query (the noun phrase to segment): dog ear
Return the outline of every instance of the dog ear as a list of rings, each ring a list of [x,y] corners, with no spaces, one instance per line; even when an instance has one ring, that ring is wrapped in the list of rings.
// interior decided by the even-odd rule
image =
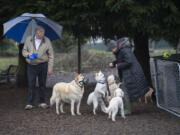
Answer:
[[[75,80],[79,80],[78,79],[79,74],[76,72],[75,73]]]
[[[117,84],[120,89],[120,86],[123,84],[120,82]]]

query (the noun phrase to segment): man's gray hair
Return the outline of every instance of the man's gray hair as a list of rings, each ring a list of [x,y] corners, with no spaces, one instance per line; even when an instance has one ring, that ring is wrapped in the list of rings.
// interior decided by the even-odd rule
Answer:
[[[45,34],[45,29],[41,26],[38,25],[35,29],[35,32],[39,31],[43,31]]]

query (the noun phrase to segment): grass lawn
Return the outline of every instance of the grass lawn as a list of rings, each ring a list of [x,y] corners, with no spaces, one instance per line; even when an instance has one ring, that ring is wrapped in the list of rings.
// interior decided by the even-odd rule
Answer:
[[[150,56],[159,56],[164,54],[164,52],[169,53],[167,54],[171,55],[176,53],[176,50],[174,49],[156,49],[154,52],[150,53]]]
[[[82,52],[82,61],[81,66],[82,64],[82,69],[87,70],[85,69],[97,70],[104,69],[108,68],[108,63],[115,59],[112,53],[110,52],[95,50],[91,50],[90,48],[90,50]],[[63,71],[70,71],[72,72],[77,71],[77,53],[75,52],[71,52],[73,53],[57,53],[55,54],[54,67],[54,71],[56,72]],[[0,71],[7,69],[10,64],[14,64],[17,65],[18,63],[18,57],[2,57],[1,55],[0,60]],[[173,49],[158,49],[151,53],[150,52],[150,56],[156,56],[163,55],[164,52],[167,52],[169,55],[174,54],[177,52]]]
[[[7,69],[9,65],[13,64],[16,65],[18,64],[18,58],[16,57],[0,57],[0,71]]]

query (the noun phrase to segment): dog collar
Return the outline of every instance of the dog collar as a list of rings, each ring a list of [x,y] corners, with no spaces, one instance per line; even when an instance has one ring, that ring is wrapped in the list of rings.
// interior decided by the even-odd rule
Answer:
[[[82,88],[84,87],[84,82],[83,81],[79,81],[83,83],[81,84],[76,81],[75,81],[78,86]]]
[[[98,83],[102,84],[106,84],[103,82],[98,82]]]

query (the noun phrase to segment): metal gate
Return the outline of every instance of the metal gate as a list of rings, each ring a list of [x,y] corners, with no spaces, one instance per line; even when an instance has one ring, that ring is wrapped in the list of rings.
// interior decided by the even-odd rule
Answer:
[[[180,117],[180,62],[179,64],[180,58],[179,61],[176,61],[157,58],[153,58],[153,65],[154,71],[153,69],[154,80],[154,84],[156,93],[157,105],[158,107],[167,111],[179,117]]]

